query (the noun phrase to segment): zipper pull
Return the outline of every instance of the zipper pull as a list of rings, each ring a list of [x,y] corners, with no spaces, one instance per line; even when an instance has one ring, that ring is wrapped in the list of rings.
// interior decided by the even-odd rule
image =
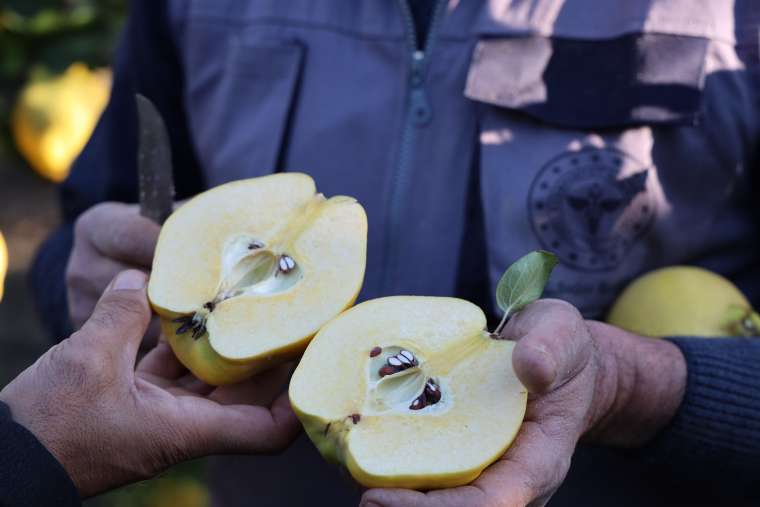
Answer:
[[[428,124],[432,117],[432,112],[424,85],[424,60],[425,56],[424,52],[418,50],[413,52],[412,59],[412,64],[410,78],[411,91],[410,96],[410,114],[415,125],[420,126]]]

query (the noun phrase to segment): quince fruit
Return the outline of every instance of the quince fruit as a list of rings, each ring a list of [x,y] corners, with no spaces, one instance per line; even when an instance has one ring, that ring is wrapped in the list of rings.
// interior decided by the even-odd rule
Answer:
[[[67,177],[70,167],[89,139],[110,96],[111,73],[109,69],[90,70],[83,63],[74,63],[62,74],[53,78],[34,80],[23,88],[12,113],[11,122],[12,131],[19,151],[40,175],[54,182],[61,182]]]
[[[650,272],[633,281],[619,296],[608,315],[607,322],[637,334],[654,337],[673,336],[717,337],[738,336],[757,336],[760,329],[760,317],[752,308],[748,300],[734,284],[722,276],[702,268],[690,266],[672,266]]]
[[[292,378],[289,390],[291,404],[310,438],[325,458],[345,466],[356,481],[367,487],[393,487],[423,489],[453,487],[469,483],[503,454],[518,433],[526,410],[527,392],[511,368],[514,342],[497,339],[486,330],[486,317],[480,308],[459,298],[396,296],[367,301],[348,310],[324,326],[309,345]]]
[[[224,184],[198,195],[180,207],[168,219],[159,234],[148,291],[150,302],[160,317],[163,332],[179,360],[200,379],[209,384],[220,385],[238,382],[260,371],[299,356],[315,333],[328,321],[353,304],[362,285],[366,259],[367,218],[363,209],[353,198],[341,196],[328,199],[316,192],[314,181],[307,174],[283,173]]]

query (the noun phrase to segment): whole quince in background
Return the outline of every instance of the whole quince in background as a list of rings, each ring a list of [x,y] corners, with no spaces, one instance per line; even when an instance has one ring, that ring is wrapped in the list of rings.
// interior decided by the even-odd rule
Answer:
[[[74,63],[61,75],[51,78],[33,80],[22,90],[12,113],[11,122],[12,130],[17,147],[29,163],[40,175],[54,182],[61,182],[66,178],[73,162],[88,141],[109,98],[112,72],[108,69],[91,70],[83,63]]]
[[[8,262],[8,252],[6,242],[1,232],[0,235],[0,302],[3,298],[4,286],[4,280],[7,272]]]
[[[672,336],[723,337],[732,336],[758,336],[760,329],[760,317],[752,308],[748,300],[734,284],[722,276],[702,268],[690,266],[673,266],[652,271],[634,280],[619,296],[608,315],[607,322],[637,334],[655,337]]]

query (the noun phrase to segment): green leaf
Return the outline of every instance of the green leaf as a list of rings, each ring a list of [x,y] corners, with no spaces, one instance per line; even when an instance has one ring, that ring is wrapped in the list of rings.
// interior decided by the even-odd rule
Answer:
[[[558,261],[554,254],[544,251],[534,251],[522,257],[509,267],[499,281],[496,291],[496,298],[498,306],[505,312],[505,319],[534,301],[540,298],[551,274]]]

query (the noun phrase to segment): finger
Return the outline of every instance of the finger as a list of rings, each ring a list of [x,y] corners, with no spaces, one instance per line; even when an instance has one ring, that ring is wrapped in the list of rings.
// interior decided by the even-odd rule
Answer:
[[[151,266],[160,229],[159,225],[144,217],[140,216],[135,206],[118,203],[103,203],[92,208],[80,217],[76,225],[77,234],[86,237],[99,252],[105,256],[119,261],[144,267]]]
[[[188,373],[176,381],[176,386],[185,391],[205,397],[214,391],[216,387],[206,383],[197,378],[192,373]]]
[[[505,338],[517,341],[512,358],[513,366],[518,377],[532,394],[540,394],[552,391],[572,379],[587,363],[591,356],[592,346],[588,330],[580,313],[571,305],[563,301],[547,299],[535,302],[516,315],[506,326],[503,334]]]
[[[178,379],[187,373],[187,369],[182,365],[166,342],[159,342],[153,349],[144,356],[137,366],[136,372],[140,374],[146,374],[173,381]]]
[[[194,435],[193,442],[196,447],[190,451],[197,456],[224,453],[265,453],[281,451],[293,441],[300,431],[300,424],[290,406],[286,393],[282,393],[270,408],[246,405],[221,405],[209,400],[190,397],[179,398],[179,402],[184,404],[183,414],[175,424],[188,430]]]
[[[119,274],[107,289],[96,306],[92,315],[79,332],[74,335],[75,339],[89,341],[88,346],[107,353],[108,357],[119,357],[123,365],[128,365],[131,370],[134,366],[140,342],[147,328],[151,314],[146,295],[145,287],[147,279],[144,273],[136,270],[129,270]]]
[[[75,328],[79,329],[90,316],[98,300],[106,288],[118,273],[136,267],[104,257],[99,253],[94,251],[92,245],[72,253],[71,260],[67,267],[66,274],[66,283],[69,311]],[[83,251],[89,249],[88,253]]]
[[[436,490],[425,493],[417,491],[401,489],[371,489],[363,494],[359,507],[459,507],[463,506],[474,507],[484,506],[485,495],[480,489],[470,486],[442,490]]]
[[[285,364],[262,373],[242,382],[228,386],[220,387],[210,394],[209,398],[223,405],[240,404],[269,406],[282,390],[289,377],[293,367],[291,364]]]
[[[537,422],[527,420],[523,425],[517,438],[503,458],[491,465],[472,485],[485,492],[487,498],[493,501],[498,500],[497,505],[541,506],[547,502],[564,478],[568,470],[576,439],[572,433],[560,431],[549,431]]]

